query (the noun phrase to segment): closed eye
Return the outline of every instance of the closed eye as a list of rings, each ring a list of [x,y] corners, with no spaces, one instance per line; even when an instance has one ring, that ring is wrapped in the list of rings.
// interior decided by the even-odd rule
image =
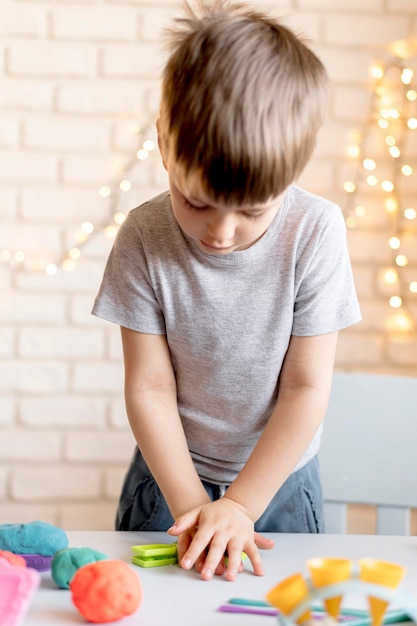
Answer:
[[[193,204],[188,200],[184,197],[184,203],[186,207],[192,210],[197,211],[203,211],[208,209],[209,207],[206,205],[201,205],[201,206]]]
[[[263,212],[256,213],[250,212],[244,212],[243,215],[249,219],[251,219],[256,220],[261,218],[264,214]]]
[[[185,206],[190,210],[198,212],[206,211],[211,207],[208,205],[198,205],[194,204],[188,200],[184,195],[183,200]],[[264,211],[257,212],[251,211],[242,211],[241,214],[248,219],[255,220],[260,219],[264,215]]]

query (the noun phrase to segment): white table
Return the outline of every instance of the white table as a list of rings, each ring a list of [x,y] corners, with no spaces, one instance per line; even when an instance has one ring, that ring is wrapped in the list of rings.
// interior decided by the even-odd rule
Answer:
[[[417,601],[417,537],[400,537],[344,535],[269,534],[276,542],[274,549],[262,552],[265,571],[265,577],[253,576],[250,563],[246,562],[245,569],[234,582],[228,582],[218,576],[210,581],[202,581],[196,571],[184,571],[178,565],[153,568],[134,567],[141,580],[144,592],[143,602],[136,613],[114,624],[128,626],[265,626],[278,624],[275,617],[221,613],[216,610],[231,597],[240,597],[264,599],[266,593],[283,578],[300,571],[307,576],[306,562],[308,558],[329,556],[350,558],[355,562],[362,557],[371,557],[394,562],[406,567],[407,571],[401,587],[411,593]],[[41,586],[33,598],[22,626],[56,626],[86,623],[72,603],[70,591],[58,589],[48,573],[43,573]],[[111,558],[121,559],[131,563],[131,545],[154,543],[167,543],[173,540],[164,533],[72,531],[67,533],[70,547],[90,547],[105,553]],[[355,598],[355,604],[366,606],[366,598]]]

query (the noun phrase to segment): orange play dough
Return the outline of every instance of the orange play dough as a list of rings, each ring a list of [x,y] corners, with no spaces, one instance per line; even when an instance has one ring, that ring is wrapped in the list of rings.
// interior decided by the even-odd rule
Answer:
[[[26,563],[25,559],[21,556],[17,554],[15,554],[9,551],[1,550],[0,551],[0,558],[2,558],[9,562],[12,566],[22,567],[26,567]]]
[[[140,605],[143,597],[142,587],[138,576],[125,561],[117,560],[104,560],[85,565],[76,572],[70,584],[73,602],[84,618],[92,623],[104,623],[118,620],[135,612]]]

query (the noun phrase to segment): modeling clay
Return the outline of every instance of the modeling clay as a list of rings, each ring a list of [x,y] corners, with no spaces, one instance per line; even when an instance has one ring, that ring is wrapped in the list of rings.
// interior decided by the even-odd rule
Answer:
[[[33,594],[39,585],[40,581],[40,575],[35,570],[20,566],[14,566],[7,562],[7,565],[0,566],[0,626],[18,626],[23,618],[26,612]]]
[[[22,554],[21,556],[23,557],[26,563],[27,567],[30,567],[40,572],[50,571],[53,557],[51,556],[46,556],[39,554]]]
[[[5,560],[12,565],[18,567],[26,567],[26,562],[22,555],[17,555],[11,552],[3,550],[0,550],[0,558]]]
[[[135,612],[141,603],[143,595],[141,583],[136,573],[122,560],[104,560],[88,564],[78,569],[70,584],[73,602],[85,619],[94,623],[106,623],[120,619]]]
[[[45,556],[53,556],[56,551],[60,549],[68,546],[68,539],[66,533],[61,529],[50,524],[40,521],[33,521],[22,524],[6,524],[0,525],[0,549],[10,551],[17,554],[37,554]]]
[[[59,588],[69,588],[71,580],[79,568],[88,564],[103,560],[108,559],[107,555],[87,547],[80,548],[65,548],[56,552],[52,560],[51,573],[53,579]]]

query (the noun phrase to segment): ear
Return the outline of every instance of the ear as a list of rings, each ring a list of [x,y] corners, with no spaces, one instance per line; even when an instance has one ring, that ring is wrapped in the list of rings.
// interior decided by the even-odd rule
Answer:
[[[167,140],[162,134],[160,119],[159,116],[156,121],[157,137],[158,141],[158,145],[161,156],[162,162],[165,169],[167,170]]]

